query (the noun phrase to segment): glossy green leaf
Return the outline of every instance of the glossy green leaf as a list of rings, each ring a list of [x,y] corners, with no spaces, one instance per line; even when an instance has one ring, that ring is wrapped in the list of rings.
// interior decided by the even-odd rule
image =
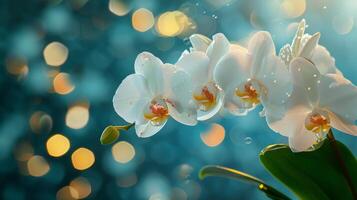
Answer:
[[[315,151],[294,153],[290,149],[287,145],[273,145],[269,146],[262,151],[260,155],[260,159],[266,169],[270,171],[270,173],[282,182],[296,194],[300,199],[309,200],[322,200],[341,199],[345,200],[354,199],[347,180],[344,175],[335,153],[334,147],[338,148],[342,159],[346,165],[348,174],[352,181],[353,186],[357,191],[357,163],[356,159],[346,146],[337,141],[325,140],[321,147]]]
[[[270,198],[276,200],[288,200],[289,198],[277,190],[263,182],[263,181],[253,176],[237,170],[221,166],[205,166],[200,170],[199,175],[199,179],[203,179],[210,176],[217,176],[236,179],[240,180],[258,187],[256,188],[263,192]]]

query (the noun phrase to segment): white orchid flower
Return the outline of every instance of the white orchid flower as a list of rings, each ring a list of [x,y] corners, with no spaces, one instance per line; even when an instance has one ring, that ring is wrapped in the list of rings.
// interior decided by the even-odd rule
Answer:
[[[230,49],[230,44],[226,37],[223,34],[219,33],[213,36],[213,41],[204,36],[196,34],[191,36],[190,38],[192,45],[191,52],[185,51],[176,64],[177,67],[187,72],[191,77],[193,85],[193,99],[198,106],[197,116],[199,120],[207,120],[213,116],[221,109],[223,100],[223,94],[221,90],[217,85],[213,78],[213,72],[218,62]]]
[[[313,62],[321,74],[334,73],[340,74],[341,72],[336,68],[335,63],[335,59],[331,56],[329,52],[325,47],[318,44],[320,37],[320,33],[316,33],[312,35],[306,34],[305,33],[306,24],[304,19],[298,24],[298,28],[296,32],[295,36],[291,45],[289,44],[284,45],[281,49],[279,55],[284,62],[288,66],[293,59],[297,57],[303,57]]]
[[[271,127],[276,131],[285,136],[289,137],[289,144],[293,151],[303,151],[310,150],[313,145],[318,143],[329,130],[333,127],[343,132],[357,136],[357,127],[355,124],[357,117],[357,88],[349,81],[339,74],[321,74],[317,68],[313,63],[306,59],[300,57],[293,59],[290,65],[293,83],[293,90],[290,98],[287,104],[287,111],[285,115],[281,120],[271,123]]]
[[[196,116],[196,109],[195,105],[192,101],[192,85],[189,75],[183,71],[176,68],[170,64],[165,64],[158,58],[147,52],[143,52],[137,56],[135,63],[135,73],[126,77],[119,86],[113,98],[113,104],[116,112],[126,121],[130,123],[135,123],[136,134],[140,137],[148,137],[153,135],[159,131],[165,124],[169,116],[173,117],[177,121],[187,125],[194,125],[197,123]]]
[[[224,106],[233,114],[238,115],[245,115],[259,104],[262,103],[264,107],[265,115],[270,120],[279,119],[284,112],[284,105],[291,91],[291,82],[288,70],[282,60],[276,55],[274,43],[269,33],[261,31],[253,35],[248,44],[248,48],[235,49],[231,51],[220,60],[214,72],[215,79],[220,87],[224,90],[225,94]]]

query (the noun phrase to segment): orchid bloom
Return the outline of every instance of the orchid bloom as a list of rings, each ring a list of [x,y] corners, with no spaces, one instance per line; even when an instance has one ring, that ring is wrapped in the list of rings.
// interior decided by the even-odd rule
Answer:
[[[234,115],[245,115],[259,104],[262,103],[267,118],[280,118],[283,112],[283,106],[291,92],[291,85],[289,73],[282,60],[276,55],[275,48],[272,38],[268,32],[259,32],[254,34],[250,40],[247,48],[237,48],[231,51],[220,60],[214,72],[215,78],[218,84],[225,92],[224,106]]]
[[[312,61],[317,68],[321,74],[334,73],[342,74],[336,67],[335,64],[335,60],[330,54],[328,50],[324,47],[318,44],[320,37],[320,33],[316,33],[312,35],[306,34],[305,33],[306,24],[304,18],[298,25],[298,27],[295,36],[291,45],[289,44],[284,45],[281,49],[279,55],[284,62],[288,66],[293,59],[297,57],[303,57],[307,59]]]
[[[207,120],[216,114],[222,108],[223,95],[213,78],[213,71],[221,57],[225,55],[230,50],[230,43],[223,34],[219,33],[213,36],[213,41],[204,36],[196,34],[191,36],[190,38],[192,45],[191,52],[185,51],[175,65],[180,69],[182,69],[190,75],[193,85],[193,99],[198,107],[197,114],[198,120]]]
[[[357,127],[355,124],[357,117],[357,87],[353,85],[350,81],[346,79],[340,74],[325,74],[320,73],[317,67],[310,61],[303,58],[299,57],[292,60],[290,65],[293,83],[293,90],[289,100],[286,106],[287,111],[282,119],[270,124],[273,129],[283,135],[289,137],[289,145],[293,151],[303,151],[310,150],[312,146],[322,140],[323,136],[329,131],[331,127],[335,128],[343,132],[357,136]]]
[[[126,77],[119,86],[113,98],[113,104],[116,112],[126,121],[130,123],[135,123],[136,134],[140,137],[148,137],[153,135],[159,131],[165,124],[169,116],[173,117],[177,121],[187,125],[194,125],[197,123],[196,116],[196,109],[195,105],[192,101],[192,86],[190,78],[184,71],[178,69],[170,64],[165,64],[158,58],[147,52],[143,52],[137,56],[135,63],[135,73]]]

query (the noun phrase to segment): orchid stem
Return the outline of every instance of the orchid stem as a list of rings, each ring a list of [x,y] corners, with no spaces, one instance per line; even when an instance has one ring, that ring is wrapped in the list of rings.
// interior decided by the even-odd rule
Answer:
[[[357,199],[357,194],[356,189],[353,182],[351,177],[349,173],[345,163],[342,157],[342,155],[339,148],[334,136],[332,130],[330,130],[327,135],[328,140],[331,142],[335,156],[339,164],[343,174],[345,178],[346,179],[351,191],[354,198],[355,199]]]
[[[112,126],[118,130],[124,130],[128,131],[129,129],[135,125],[135,123],[131,123],[131,124],[120,126]]]

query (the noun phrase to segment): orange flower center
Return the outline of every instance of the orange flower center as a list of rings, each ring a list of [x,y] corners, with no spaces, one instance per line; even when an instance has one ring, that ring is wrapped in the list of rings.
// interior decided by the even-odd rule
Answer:
[[[242,100],[246,102],[251,104],[256,105],[260,103],[260,99],[259,98],[260,96],[256,89],[252,84],[251,82],[247,82],[244,86],[243,89],[238,87],[235,91],[236,96],[237,96]]]
[[[210,86],[212,87],[205,85],[207,86],[202,87],[200,91],[197,93],[193,94],[193,97],[199,105],[199,108],[204,111],[206,111],[212,109],[216,104],[216,96],[217,88],[214,87],[216,86]]]
[[[330,125],[330,121],[328,116],[327,113],[310,113],[306,119],[305,121],[305,125],[306,129],[313,132],[317,134],[320,133],[327,133],[331,127]]]
[[[168,108],[166,104],[162,99],[161,101],[153,100],[150,105],[148,110],[149,111],[144,113],[144,118],[148,120],[154,125],[160,125],[166,121],[169,115],[169,113]]]

